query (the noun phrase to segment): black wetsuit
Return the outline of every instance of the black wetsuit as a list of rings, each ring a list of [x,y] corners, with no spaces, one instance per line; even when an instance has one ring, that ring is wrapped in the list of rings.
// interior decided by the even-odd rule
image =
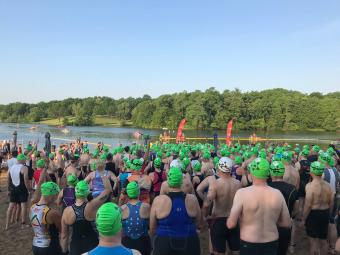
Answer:
[[[72,227],[73,227],[72,238],[70,245],[70,255],[79,255],[89,251],[93,249],[97,246],[99,241],[97,232],[95,231],[95,227],[94,222],[91,222],[85,219],[84,212],[86,206],[86,202],[80,206],[72,205],[73,210],[76,216],[76,220]]]
[[[273,188],[278,189],[282,194],[286,202],[290,215],[291,217],[293,211],[295,202],[298,198],[298,192],[295,187],[296,186],[287,183],[283,181],[274,181],[276,182],[272,182],[268,185]],[[277,255],[285,255],[287,252],[289,244],[291,237],[291,229],[278,227],[279,237],[279,246]]]

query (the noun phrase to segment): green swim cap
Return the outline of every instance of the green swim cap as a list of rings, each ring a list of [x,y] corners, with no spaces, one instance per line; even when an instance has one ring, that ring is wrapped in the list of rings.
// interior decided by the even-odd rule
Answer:
[[[37,168],[43,168],[45,165],[45,160],[41,159],[39,159],[36,163]]]
[[[299,147],[297,147],[294,149],[295,153],[299,154],[301,151]]]
[[[285,172],[285,168],[282,162],[280,161],[273,161],[270,166],[270,172],[271,176],[276,177],[281,177],[283,176]]]
[[[266,155],[267,156],[265,151],[263,150],[262,149],[259,153],[259,157],[265,159],[266,159]]]
[[[198,161],[196,161],[193,167],[194,171],[197,172],[201,171],[201,167],[202,167],[201,163]]]
[[[108,154],[104,153],[100,156],[100,160],[104,160],[105,161],[107,157],[107,155]]]
[[[315,161],[311,164],[310,169],[311,173],[312,173],[317,176],[321,176],[324,172],[325,166],[321,163],[317,161]]]
[[[99,155],[99,151],[98,150],[94,150],[92,155],[93,155],[94,158],[97,158]]]
[[[267,151],[268,153],[272,153],[273,151],[273,147],[269,146],[271,147],[268,147]]]
[[[38,151],[34,151],[34,156],[36,157],[40,157],[40,152]]]
[[[239,165],[240,166],[243,162],[242,158],[240,156],[236,156],[235,159],[235,164]]]
[[[179,156],[180,160],[183,160],[186,156],[184,152],[181,152]]]
[[[209,151],[205,151],[203,154],[203,158],[206,159],[210,159],[211,157],[211,155]]]
[[[258,153],[258,147],[253,147],[251,150],[251,154],[253,155],[257,155]]]
[[[169,187],[172,187],[177,188],[181,187],[183,181],[183,177],[182,173],[180,169],[176,167],[171,167],[167,175],[167,180]]]
[[[102,147],[102,148],[104,152],[108,153],[109,151],[109,147],[105,145]]]
[[[171,152],[169,151],[166,152],[166,157],[170,157],[171,156]]]
[[[161,158],[157,157],[154,161],[154,163],[155,167],[160,168],[161,166],[162,161]]]
[[[140,189],[137,182],[136,181],[132,181],[134,182],[131,182],[127,185],[126,190],[128,197],[133,199],[138,198],[140,193]]]
[[[251,156],[249,152],[247,151],[245,151],[242,156],[243,156],[244,159],[249,159]]]
[[[220,158],[217,156],[215,156],[213,160],[214,167],[215,166],[216,166],[217,163],[218,165]]]
[[[320,147],[318,145],[314,145],[312,148],[313,151],[318,152],[320,151]]]
[[[184,166],[185,170],[190,163],[190,159],[187,157],[185,157],[182,162],[183,168]]]
[[[86,198],[88,196],[89,192],[89,187],[88,183],[84,180],[79,181],[76,185],[75,190],[75,196],[78,198]]]
[[[41,194],[44,196],[49,196],[58,194],[60,191],[59,187],[56,183],[49,181],[51,182],[46,182],[41,185]]]
[[[303,149],[301,153],[303,156],[308,156],[310,153],[309,149]]]
[[[255,177],[259,179],[267,179],[269,174],[269,168],[270,166],[268,161],[264,159],[260,158],[257,158],[251,162],[249,166],[251,174]]]
[[[111,202],[110,202],[103,204],[98,210],[96,216],[96,221],[97,229],[100,235],[105,236],[113,236],[117,234],[122,228],[121,212],[119,207],[115,204]]]
[[[25,149],[26,151],[30,151],[34,148],[29,144],[28,144]]]
[[[55,155],[54,153],[49,153],[49,158],[52,159],[56,156]]]
[[[156,153],[157,157],[162,158],[163,156],[163,152],[161,151],[159,151]]]
[[[23,161],[27,159],[26,158],[24,154],[19,154],[17,157],[18,162],[19,161]]]
[[[331,157],[328,153],[324,152],[320,153],[320,154],[318,158],[318,162],[319,161],[324,164],[326,163],[327,164],[330,162],[331,158]]]
[[[230,155],[230,153],[227,147],[226,147],[222,149],[221,149],[220,153],[222,157],[229,157]]]
[[[83,153],[87,154],[88,152],[89,154],[89,148],[85,147],[84,149],[83,147]]]
[[[136,171],[137,171],[141,170],[143,162],[142,164],[142,161],[139,159],[134,159],[132,163],[132,169]]]
[[[68,176],[67,179],[67,183],[71,186],[75,187],[77,185],[78,181],[78,179],[76,175],[72,174]]]
[[[282,154],[282,160],[286,161],[287,162],[291,162],[292,158],[290,153],[286,151]]]
[[[331,147],[329,147],[326,152],[331,156],[333,156],[335,153],[334,149]]]
[[[124,148],[122,146],[118,146],[120,147],[117,147],[117,153],[123,153],[124,152]]]

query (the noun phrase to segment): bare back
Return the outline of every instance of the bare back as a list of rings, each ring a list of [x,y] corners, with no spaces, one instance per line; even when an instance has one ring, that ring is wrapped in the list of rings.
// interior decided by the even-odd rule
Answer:
[[[299,172],[293,166],[289,165],[285,165],[285,172],[283,178],[283,179],[285,182],[295,186],[298,190],[299,188],[300,179]]]
[[[311,208],[313,209],[317,209],[321,210],[330,208],[330,206],[332,202],[333,197],[333,193],[331,188],[329,184],[325,181],[320,179],[319,181],[314,180],[306,185],[306,195],[307,199],[310,199]]]
[[[235,179],[230,177],[231,178],[220,178],[212,185],[214,188],[216,193],[215,195],[213,207],[212,212],[212,216],[215,217],[228,217],[230,213],[232,206],[234,197],[237,190],[241,188],[241,185],[239,181]]]
[[[277,225],[283,213],[289,220],[289,212],[282,195],[279,191],[267,186],[251,186],[251,187],[240,189],[238,195],[235,199],[239,199],[242,204],[242,212],[240,218],[240,236],[242,240],[254,243],[261,243],[274,241],[278,239],[278,234]]]

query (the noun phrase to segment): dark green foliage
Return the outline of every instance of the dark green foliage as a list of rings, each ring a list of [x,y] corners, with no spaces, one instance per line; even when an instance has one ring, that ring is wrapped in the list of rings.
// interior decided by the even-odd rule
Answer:
[[[62,101],[43,102],[36,104],[13,103],[6,105],[0,105],[0,120],[8,122],[37,122],[46,118],[57,118],[66,124],[68,120],[66,116],[74,118],[73,125],[93,125],[94,115],[105,115],[117,117],[123,125],[128,120],[132,120],[135,126],[146,128],[159,128],[166,127],[174,130],[182,118],[187,118],[186,128],[199,129],[207,129],[212,128],[225,129],[228,121],[235,117],[235,129],[250,130],[292,130],[323,129],[331,131],[340,130],[340,92],[325,94],[315,92],[308,95],[300,92],[281,89],[272,89],[259,92],[242,92],[238,89],[232,90],[226,90],[221,93],[213,88],[209,88],[204,92],[198,90],[190,93],[186,91],[169,95],[163,95],[154,99],[147,95],[139,98],[122,98],[117,100],[107,97],[94,97],[82,99],[69,98]]]

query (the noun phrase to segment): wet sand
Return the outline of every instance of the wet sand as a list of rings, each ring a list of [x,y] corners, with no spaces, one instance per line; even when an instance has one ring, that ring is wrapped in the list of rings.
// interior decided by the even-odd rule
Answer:
[[[1,229],[0,240],[0,254],[13,255],[21,255],[32,254],[32,236],[33,236],[31,228],[29,227],[25,229],[21,230],[19,222],[11,227],[8,231],[4,231],[5,222],[6,218],[6,211],[8,207],[8,203],[9,199],[7,195],[7,186],[6,188],[7,172],[2,170],[0,177],[0,222]],[[307,255],[309,246],[307,238],[305,236],[303,229],[299,229],[297,235],[296,250],[294,254],[299,255]],[[202,253],[202,255],[206,255],[209,254],[208,249],[208,236],[207,231],[200,234]]]

